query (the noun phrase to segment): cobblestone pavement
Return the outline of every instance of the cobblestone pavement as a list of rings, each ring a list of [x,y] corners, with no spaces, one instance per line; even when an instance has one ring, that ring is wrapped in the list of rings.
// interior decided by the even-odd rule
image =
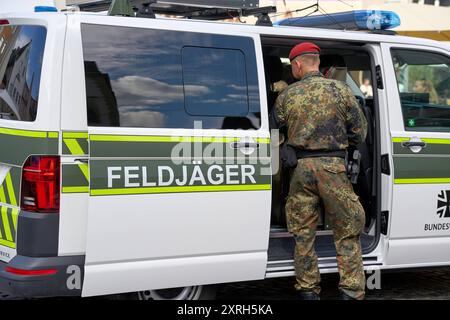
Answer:
[[[410,271],[381,272],[381,290],[367,290],[366,300],[392,300],[429,299],[450,300],[450,268],[445,268],[425,269]],[[219,288],[217,295],[217,300],[293,300],[297,299],[296,291],[292,288],[295,278],[289,277],[250,282],[230,284],[224,285]],[[322,276],[322,299],[335,299],[338,295],[337,285],[340,277],[336,274],[326,274]]]

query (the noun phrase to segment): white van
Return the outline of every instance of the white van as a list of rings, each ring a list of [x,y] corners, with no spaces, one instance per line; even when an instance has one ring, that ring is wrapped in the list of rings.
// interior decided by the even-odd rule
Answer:
[[[260,26],[194,20],[109,16],[103,13],[61,12],[41,7],[32,12],[0,14],[0,291],[23,297],[90,296],[135,292],[142,299],[196,299],[212,297],[216,284],[294,275],[293,257],[294,239],[287,231],[284,215],[285,174],[277,169],[276,131],[271,132],[269,117],[280,82],[292,83],[286,58],[294,45],[307,39],[322,47],[321,68],[326,74],[337,74],[353,88],[370,125],[366,142],[357,147],[362,156],[360,173],[354,187],[366,211],[366,230],[361,239],[366,269],[388,269],[450,265],[450,47],[438,42],[385,34],[300,27]],[[322,273],[338,272],[331,230],[325,217],[317,234],[316,246]],[[368,78],[373,94],[364,94],[360,87]]]

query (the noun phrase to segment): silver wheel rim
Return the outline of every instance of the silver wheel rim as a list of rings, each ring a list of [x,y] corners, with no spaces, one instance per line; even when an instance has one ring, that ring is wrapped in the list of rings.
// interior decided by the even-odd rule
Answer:
[[[140,300],[198,300],[203,289],[203,286],[189,286],[191,287],[186,287],[170,289],[153,290],[139,291],[138,294]]]

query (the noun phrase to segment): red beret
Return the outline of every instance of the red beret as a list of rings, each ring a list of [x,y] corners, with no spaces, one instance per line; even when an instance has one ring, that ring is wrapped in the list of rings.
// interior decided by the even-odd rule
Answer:
[[[289,55],[289,59],[292,61],[294,59],[298,56],[305,54],[320,54],[321,51],[319,47],[313,43],[309,42],[304,42],[299,44],[292,48]]]

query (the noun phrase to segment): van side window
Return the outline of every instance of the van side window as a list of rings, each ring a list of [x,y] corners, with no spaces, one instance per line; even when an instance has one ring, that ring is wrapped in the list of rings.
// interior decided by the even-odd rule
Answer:
[[[184,47],[182,50],[183,76],[185,99],[185,106],[186,110],[190,115],[207,116],[221,116],[246,117],[248,113],[248,97],[245,64],[245,56],[241,51],[236,50],[212,48]],[[204,91],[202,95],[198,95],[197,92],[202,87]]]
[[[46,34],[46,28],[39,26],[9,26],[0,26],[0,119],[4,119],[24,121],[32,121],[36,120],[41,73]]]
[[[256,129],[260,127],[260,106],[256,60],[254,44],[252,38],[188,32],[83,24],[82,34],[86,83],[88,126],[167,128],[194,128],[194,122],[200,121],[203,129]]]
[[[392,54],[402,108],[405,130],[412,131],[450,132],[450,57],[439,54],[424,51],[397,49],[393,49]]]

